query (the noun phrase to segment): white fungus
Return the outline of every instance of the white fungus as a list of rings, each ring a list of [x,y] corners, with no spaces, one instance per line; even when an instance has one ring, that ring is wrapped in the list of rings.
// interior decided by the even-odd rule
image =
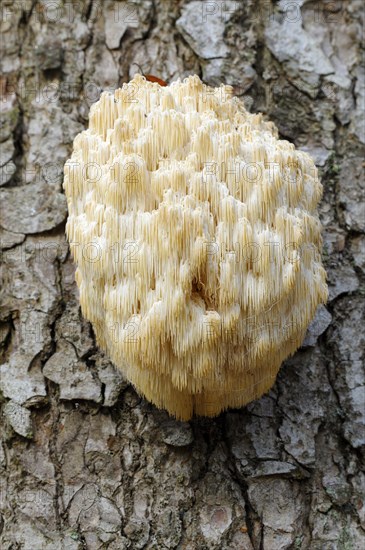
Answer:
[[[76,276],[83,315],[92,322],[99,345],[142,395],[180,419],[187,420],[194,414],[212,416],[229,407],[240,407],[259,397],[273,385],[282,361],[300,346],[318,305],[327,299],[326,274],[321,262],[321,227],[316,210],[322,191],[314,163],[306,153],[296,150],[290,142],[278,139],[275,126],[258,115],[247,113],[241,100],[232,96],[232,87],[208,88],[196,75],[164,87],[138,76],[113,94],[105,92],[91,108],[89,128],[75,138],[72,158],[66,163],[64,184],[69,212],[66,230],[72,253],[77,265]]]

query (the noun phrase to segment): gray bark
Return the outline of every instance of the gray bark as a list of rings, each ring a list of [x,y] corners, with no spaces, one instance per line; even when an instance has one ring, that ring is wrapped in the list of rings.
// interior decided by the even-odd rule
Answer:
[[[127,2],[55,2],[19,1],[2,3],[1,112],[1,202],[2,302],[0,322],[2,360],[0,379],[2,416],[0,454],[1,483],[0,524],[2,548],[7,549],[248,549],[350,550],[363,548],[365,523],[363,459],[364,441],[364,239],[365,224],[362,167],[364,136],[364,69],[361,64],[362,1],[337,2],[245,0],[213,1],[138,0]],[[63,164],[70,154],[75,135],[87,126],[88,109],[103,89],[113,89],[128,81],[135,71],[134,61],[146,71],[169,81],[196,73],[208,84],[230,83],[252,112],[261,111],[277,124],[281,136],[313,155],[321,173],[325,193],[320,208],[324,241],[324,259],[329,278],[330,298],[326,308],[320,308],[302,349],[283,365],[272,391],[242,410],[231,410],[214,419],[197,418],[188,423],[177,422],[139,397],[96,346],[91,327],[80,315],[73,265],[64,236],[66,201],[61,189]]]

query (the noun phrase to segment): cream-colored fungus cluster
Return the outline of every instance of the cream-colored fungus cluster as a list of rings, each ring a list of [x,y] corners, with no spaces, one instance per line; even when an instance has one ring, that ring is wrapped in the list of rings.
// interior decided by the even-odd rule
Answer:
[[[104,92],[98,102],[91,107],[89,129],[76,136],[72,158],[66,163],[64,185],[68,201],[67,235],[77,267],[76,275],[83,315],[92,322],[98,343],[133,384],[146,398],[181,419],[189,419],[194,414],[212,416],[229,407],[240,407],[259,397],[273,385],[282,361],[299,347],[318,304],[327,298],[326,275],[320,259],[321,242],[320,225],[316,209],[322,190],[313,161],[287,141],[278,140],[274,125],[246,111],[241,100],[232,97],[232,87],[207,88],[196,75],[163,87],[137,76],[113,94]]]

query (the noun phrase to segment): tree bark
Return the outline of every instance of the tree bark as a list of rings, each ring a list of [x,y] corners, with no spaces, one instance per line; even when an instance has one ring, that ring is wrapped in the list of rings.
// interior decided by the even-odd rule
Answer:
[[[364,278],[365,222],[362,172],[364,149],[364,69],[361,63],[362,2],[238,0],[192,1],[157,0],[52,2],[2,2],[1,111],[1,221],[2,277],[0,390],[2,416],[0,454],[1,483],[0,516],[1,545],[4,549],[146,549],[349,550],[363,547],[365,522],[363,461],[364,441]],[[67,208],[62,186],[64,162],[69,158],[74,137],[87,126],[88,110],[103,89],[115,90],[136,72],[135,61],[147,72],[169,81],[197,73],[208,85],[231,84],[251,112],[260,111],[277,125],[281,136],[315,157],[325,190],[320,208],[330,295],[327,307],[320,307],[302,348],[282,366],[274,387],[260,399],[239,410],[230,410],[213,419],[197,418],[187,423],[178,422],[142,399],[96,347],[91,326],[81,317],[72,261],[64,235]]]

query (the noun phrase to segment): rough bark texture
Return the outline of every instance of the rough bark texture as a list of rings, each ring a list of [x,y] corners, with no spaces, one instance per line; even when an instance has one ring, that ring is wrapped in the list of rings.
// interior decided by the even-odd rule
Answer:
[[[3,359],[0,374],[2,418],[0,531],[4,549],[243,549],[252,550],[311,549],[362,549],[365,523],[363,460],[364,440],[363,336],[365,223],[362,169],[364,134],[364,71],[361,64],[362,1],[336,2],[245,0],[209,1],[138,0],[127,2],[2,2],[1,192],[2,302],[0,322]],[[326,308],[320,308],[303,347],[281,369],[276,384],[268,394],[243,409],[229,411],[214,419],[200,418],[181,424],[141,399],[96,347],[90,325],[81,318],[72,262],[64,236],[66,202],[61,188],[63,163],[70,155],[74,136],[87,125],[88,109],[103,89],[114,89],[135,73],[134,61],[146,71],[168,80],[196,73],[208,84],[231,83],[251,111],[261,111],[277,124],[281,135],[313,155],[321,171],[324,194],[320,209],[324,232],[324,258],[330,285],[330,298]]]

